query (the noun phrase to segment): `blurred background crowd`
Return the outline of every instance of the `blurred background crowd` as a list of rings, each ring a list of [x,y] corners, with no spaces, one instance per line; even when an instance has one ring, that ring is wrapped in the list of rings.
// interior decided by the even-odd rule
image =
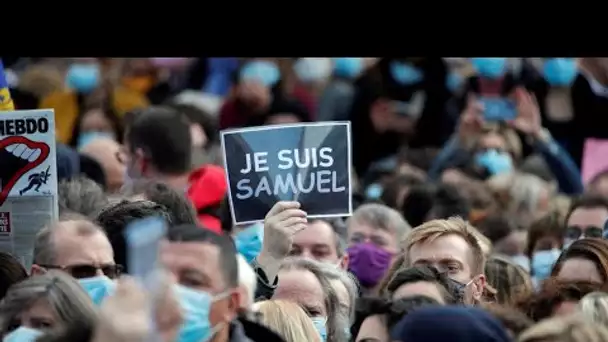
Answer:
[[[115,237],[131,219],[145,217],[158,209],[138,212],[134,200],[158,202],[173,223],[197,225],[221,236],[231,236],[238,252],[251,267],[256,290],[249,297],[266,299],[254,305],[263,322],[288,342],[318,341],[318,334],[307,335],[306,326],[320,334],[322,341],[513,341],[608,342],[608,241],[608,158],[602,154],[608,150],[608,58],[444,58],[418,57],[396,58],[231,58],[3,58],[8,83],[16,110],[51,108],[55,110],[60,210],[83,214],[107,233],[118,265],[126,262],[124,241]],[[219,130],[253,126],[341,120],[351,121],[355,213],[344,220],[311,220],[304,231],[288,234],[287,216],[295,221],[303,215],[296,204],[279,202],[263,224],[234,228],[228,209]],[[323,290],[342,282],[341,290],[322,292],[318,307],[306,306],[314,301],[314,290],[304,292],[308,274]],[[302,321],[293,325],[283,318],[300,314],[293,301],[305,310]],[[229,341],[214,330],[211,341]]]

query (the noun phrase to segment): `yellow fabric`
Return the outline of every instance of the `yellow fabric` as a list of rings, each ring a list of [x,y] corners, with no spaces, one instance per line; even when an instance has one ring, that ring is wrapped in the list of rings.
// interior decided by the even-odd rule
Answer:
[[[117,86],[114,91],[114,109],[119,117],[122,117],[125,113],[133,110],[139,108],[144,108],[149,106],[150,104],[146,96],[136,91],[127,88],[123,86]]]
[[[57,140],[63,143],[69,143],[79,111],[77,104],[77,98],[75,93],[71,91],[61,91],[49,95],[41,101],[40,108],[53,108],[55,111],[56,133]],[[149,102],[145,96],[121,86],[115,88],[113,96],[113,105],[117,115],[121,117],[127,112],[135,109],[149,106]]]
[[[73,92],[67,91],[53,92],[41,100],[39,108],[43,109],[50,108],[54,109],[55,117],[56,139],[60,142],[68,144],[72,134],[72,128],[79,112],[77,106],[77,101],[76,96]]]
[[[14,110],[14,104],[11,97],[10,92],[8,88],[0,88],[0,110],[5,111],[10,111]]]

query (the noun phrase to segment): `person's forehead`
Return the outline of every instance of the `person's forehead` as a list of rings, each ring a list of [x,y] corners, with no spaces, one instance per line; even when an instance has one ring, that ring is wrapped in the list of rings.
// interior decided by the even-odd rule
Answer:
[[[500,147],[505,146],[506,142],[503,137],[493,131],[482,136],[480,143],[484,146],[487,147]]]
[[[602,207],[598,207],[582,208],[582,207],[574,210],[570,216],[567,225],[570,226],[589,226],[591,225],[599,227],[603,227],[605,221],[608,217],[608,209]]]
[[[313,305],[323,305],[324,294],[320,283],[313,273],[303,270],[283,270],[279,272],[280,280],[274,294],[273,299],[286,299],[291,300],[300,304],[308,306]]]
[[[561,266],[560,270],[558,274],[558,278],[565,281],[588,281],[593,282],[602,281],[602,279],[598,279],[598,270],[596,265],[591,261],[587,259],[575,257],[576,258],[570,258],[564,261]]]
[[[429,262],[437,262],[448,259],[456,260],[465,264],[471,254],[471,248],[465,239],[457,234],[449,234],[447,235],[441,236],[431,241],[421,241],[411,246],[409,253],[409,258],[412,264],[422,260]]]
[[[390,341],[389,333],[386,326],[387,326],[385,317],[382,315],[372,315],[365,318],[361,325],[357,338],[358,340],[366,338],[372,338],[377,339],[381,341]]]
[[[177,259],[183,263],[187,264],[194,263],[198,264],[202,266],[212,264],[218,265],[220,251],[218,246],[205,242],[170,242],[165,245],[162,253],[170,259]]]
[[[48,301],[44,298],[40,298],[33,303],[27,308],[21,312],[19,316],[26,315],[30,317],[45,318],[50,320],[54,319],[54,315],[52,311],[51,307]]]
[[[333,230],[330,225],[325,222],[321,221],[314,221],[309,223],[306,229],[303,230],[294,235],[294,243],[301,246],[322,244],[333,245],[335,237]]]
[[[106,235],[100,231],[96,231],[89,235],[65,234],[58,233],[53,239],[53,243],[57,258],[57,263],[63,265],[86,264],[90,263],[99,264],[113,263],[114,259],[113,249]]]
[[[358,234],[362,234],[368,236],[373,236],[391,234],[389,231],[384,229],[380,227],[375,226],[363,219],[354,219],[349,221],[348,228],[348,235]]]

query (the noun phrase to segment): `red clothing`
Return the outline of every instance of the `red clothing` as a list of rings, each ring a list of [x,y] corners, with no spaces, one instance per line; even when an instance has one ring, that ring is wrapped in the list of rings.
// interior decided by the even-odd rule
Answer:
[[[199,223],[205,228],[209,229],[217,233],[222,233],[220,218],[217,215],[220,204],[226,194],[227,188],[227,184],[224,169],[218,166],[212,165],[205,165],[191,173],[189,179],[190,184],[187,195],[193,204],[198,214]]]

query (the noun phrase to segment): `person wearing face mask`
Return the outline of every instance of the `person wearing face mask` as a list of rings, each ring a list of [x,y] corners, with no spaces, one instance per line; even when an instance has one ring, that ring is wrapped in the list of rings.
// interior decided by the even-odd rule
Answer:
[[[532,95],[522,88],[516,88],[512,95],[517,106],[517,117],[512,121],[490,125],[485,122],[483,118],[484,106],[473,96],[469,96],[467,105],[462,114],[455,134],[436,157],[429,171],[429,178],[437,179],[449,161],[459,155],[474,155],[474,163],[487,171],[491,175],[504,173],[512,169],[519,161],[521,154],[521,142],[513,130],[524,136],[542,157],[554,174],[560,191],[566,194],[576,194],[582,192],[583,188],[579,171],[568,153],[556,142],[548,131],[542,126],[539,108]],[[473,151],[469,152],[470,146],[473,146]]]
[[[608,220],[608,200],[601,196],[592,194],[585,194],[573,201],[571,205],[570,210],[566,218],[566,230],[564,236],[564,242],[566,246],[570,245],[574,241],[586,238],[604,238],[606,223]]]
[[[550,57],[552,58],[529,59],[525,59],[522,67],[521,78],[525,85],[535,96],[541,113],[542,123],[561,144],[570,151],[570,144],[572,132],[572,121],[574,117],[573,87],[577,79],[581,76],[580,71],[575,58],[564,58]],[[580,162],[575,159],[576,163]]]
[[[566,130],[566,136],[568,144],[568,150],[579,167],[582,165],[582,161],[585,154],[585,146],[588,139],[598,139],[602,142],[608,141],[608,135],[603,128],[608,122],[604,115],[608,110],[608,58],[578,58],[578,73],[574,80],[570,86],[570,97],[572,109],[572,119],[568,124]],[[562,107],[567,106],[562,103]]]
[[[245,126],[250,117],[260,113],[266,112],[270,107],[274,98],[281,95],[281,82],[282,74],[275,60],[269,59],[259,59],[252,59],[243,63],[237,73],[238,79],[233,96],[225,101],[220,110],[219,117],[219,123],[220,129]]]
[[[331,78],[333,69],[333,59],[326,57],[324,58],[298,58],[293,64],[293,69],[296,77],[296,81],[291,94],[302,102],[311,113],[316,113],[318,101],[320,97]]]
[[[556,213],[550,213],[532,222],[528,231],[528,236],[526,249],[525,253],[530,260],[530,271],[535,287],[538,288],[542,282],[550,276],[553,266],[561,253],[563,246],[563,238],[565,230],[561,217]]]
[[[353,81],[361,75],[364,70],[364,59],[359,57],[343,57],[341,58],[333,58],[333,77],[327,85],[320,96],[317,111],[317,117],[319,121],[347,120],[349,112],[355,93],[355,88]]]
[[[192,225],[173,226],[168,233],[168,243],[162,247],[160,254],[161,264],[176,277],[178,284],[175,289],[175,294],[183,313],[183,322],[178,333],[177,342],[211,342],[282,341],[275,338],[267,339],[273,335],[265,328],[238,315],[240,307],[237,252],[230,238]],[[198,262],[205,259],[204,263]]]
[[[35,237],[33,253],[33,262],[30,273],[34,275],[43,274],[49,270],[56,269],[62,270],[78,280],[94,302],[99,305],[107,296],[113,292],[115,286],[112,280],[121,275],[122,265],[117,265],[114,260],[114,252],[108,238],[102,229],[94,223],[79,215],[68,216],[61,220],[43,228]]]
[[[353,157],[353,163],[358,174],[364,174],[373,162],[395,154],[398,147],[407,142],[410,147],[428,146],[440,146],[447,138],[453,126],[452,119],[445,115],[445,106],[450,96],[445,84],[447,70],[444,61],[440,58],[382,58],[355,81],[354,95],[347,119],[351,120],[353,148],[358,151]]]
[[[149,105],[148,101],[143,95],[130,91],[125,91],[123,87],[106,86],[106,75],[114,66],[112,61],[92,58],[79,58],[73,60],[66,73],[65,88],[49,94],[40,101],[39,108],[55,108],[56,135],[59,142],[66,143],[70,142],[77,120],[87,103],[98,98],[107,99],[111,105],[112,110],[120,117],[126,112],[136,108],[141,108]]]
[[[264,232],[264,227],[263,223],[255,223],[243,228],[235,234],[234,239],[235,244],[238,252],[243,256],[248,263],[250,263],[258,256],[261,251],[263,242]]]
[[[423,265],[430,265],[447,274],[454,281],[458,291],[462,294],[464,304],[473,305],[480,302],[486,285],[486,278],[484,273],[485,263],[485,257],[480,243],[468,223],[459,218],[451,218],[446,220],[435,220],[429,221],[413,229],[403,242],[405,257],[403,265],[409,267]]]
[[[381,204],[366,204],[359,207],[347,221],[347,238],[348,270],[356,276],[362,287],[362,292],[373,292],[389,268],[394,255],[399,252],[398,241],[412,229],[397,211]]]

